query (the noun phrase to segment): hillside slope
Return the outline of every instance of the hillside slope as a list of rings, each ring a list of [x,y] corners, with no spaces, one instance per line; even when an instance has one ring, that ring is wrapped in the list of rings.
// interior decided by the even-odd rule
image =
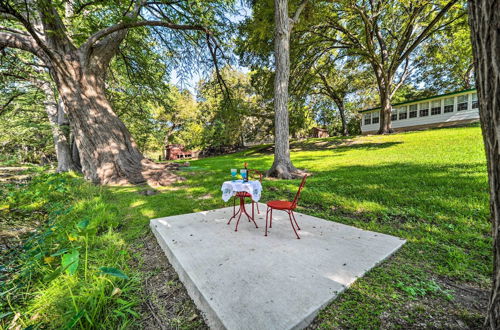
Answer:
[[[488,294],[492,266],[486,167],[480,128],[473,126],[378,136],[314,139],[292,143],[292,158],[295,165],[311,173],[300,201],[298,211],[326,219],[405,238],[408,242],[393,257],[371,271],[320,313],[312,327],[329,328],[476,328],[481,326]],[[8,314],[0,316],[0,327],[16,319],[13,325],[90,328],[99,324],[103,327],[121,327],[158,328],[158,321],[173,328],[203,328],[204,324],[175,274],[150,234],[148,223],[153,218],[224,207],[220,190],[221,182],[230,179],[230,168],[240,168],[247,161],[250,168],[265,170],[270,167],[273,157],[269,145],[234,154],[192,161],[190,167],[183,169],[184,182],[156,190],[145,186],[123,187],[96,187],[71,174],[41,174],[23,187],[0,185],[0,210],[2,217],[18,221],[36,214],[39,221],[45,221],[30,238],[28,248],[19,245],[13,253],[2,255],[2,290],[9,290],[7,303],[0,305]],[[293,199],[299,180],[284,181],[264,179],[262,201],[274,199]],[[65,271],[63,258],[80,260],[71,272]]]

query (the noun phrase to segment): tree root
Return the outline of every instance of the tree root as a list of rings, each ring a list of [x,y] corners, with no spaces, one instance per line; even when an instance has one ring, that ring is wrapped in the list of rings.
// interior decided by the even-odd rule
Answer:
[[[152,187],[167,186],[179,181],[183,181],[186,179],[174,173],[181,165],[173,163],[166,164],[156,163],[147,159],[140,160],[139,166],[130,167],[126,170],[120,171],[112,170],[114,171],[102,171],[100,178],[101,182],[96,182],[97,184],[114,185],[118,186],[134,184],[141,184],[145,183]],[[106,176],[106,172],[113,175]]]
[[[167,186],[179,181],[183,181],[186,179],[172,172],[179,169],[180,165],[176,163],[165,164],[161,164],[157,163],[147,160],[142,160],[142,169],[141,173],[144,178],[146,183],[152,187],[159,186]]]
[[[288,167],[284,165],[280,164],[277,165],[272,167],[271,169],[266,172],[266,176],[268,177],[272,177],[280,179],[298,179],[303,177],[304,175],[308,174],[306,171],[297,169],[292,165]]]

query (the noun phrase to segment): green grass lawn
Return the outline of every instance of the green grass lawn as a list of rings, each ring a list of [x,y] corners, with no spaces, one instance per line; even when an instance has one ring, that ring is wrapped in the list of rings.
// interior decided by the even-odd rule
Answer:
[[[301,198],[298,211],[333,221],[404,238],[408,241],[394,256],[367,274],[319,314],[312,327],[333,328],[479,327],[482,322],[492,268],[492,261],[486,166],[480,127],[474,126],[379,136],[344,138],[313,139],[292,144],[292,159],[295,165],[312,173]],[[245,161],[253,168],[264,170],[270,167],[273,157],[267,146],[235,154],[193,161],[190,167],[179,172],[187,179],[152,196],[137,194],[148,187],[95,187],[72,175],[39,175],[29,184],[20,189],[4,184],[2,192],[5,202],[0,202],[1,215],[11,226],[28,221],[41,223],[26,245],[10,256],[4,253],[3,281],[2,322],[4,326],[12,322],[24,326],[119,328],[137,327],[147,310],[140,307],[148,297],[143,296],[144,279],[148,276],[141,267],[144,251],[144,237],[149,234],[148,219],[223,207],[220,190],[221,181],[230,178],[229,168],[242,166]],[[264,179],[262,200],[292,199],[299,182]],[[190,319],[188,314],[169,320],[170,327],[193,328],[204,326],[200,318]]]

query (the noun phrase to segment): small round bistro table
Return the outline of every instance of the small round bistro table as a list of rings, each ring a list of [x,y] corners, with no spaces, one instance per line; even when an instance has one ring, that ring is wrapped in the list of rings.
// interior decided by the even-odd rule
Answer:
[[[236,180],[234,181],[226,181],[223,183],[221,188],[222,192],[222,198],[226,203],[233,196],[240,199],[240,206],[238,211],[236,212],[233,211],[233,216],[229,220],[227,224],[229,225],[234,218],[238,217],[236,225],[235,231],[237,231],[239,222],[242,214],[245,214],[249,220],[253,222],[258,229],[258,227],[254,219],[254,212],[252,206],[252,216],[249,215],[245,207],[245,194],[241,193],[247,193],[249,195],[253,202],[258,202],[260,198],[262,190],[262,184],[258,181],[254,181],[250,180],[246,182],[242,180]]]

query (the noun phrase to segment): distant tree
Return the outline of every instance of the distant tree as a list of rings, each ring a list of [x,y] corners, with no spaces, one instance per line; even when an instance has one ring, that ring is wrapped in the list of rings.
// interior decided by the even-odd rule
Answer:
[[[322,21],[311,28],[316,34],[323,36],[326,42],[330,42],[331,47],[337,47],[348,48],[351,54],[358,56],[371,65],[378,85],[381,109],[380,127],[379,134],[391,132],[391,100],[397,90],[405,81],[408,76],[413,53],[429,36],[451,24],[463,14],[457,0],[443,2],[427,1],[367,1],[342,0],[333,2],[319,2],[315,3],[325,14]]]
[[[413,75],[417,85],[421,83],[425,84],[426,89],[433,91],[435,93],[442,93],[451,92],[462,89],[470,89],[474,87],[474,69],[472,53],[472,46],[470,38],[470,29],[467,22],[467,18],[465,15],[455,23],[443,30],[430,36],[428,40],[417,54],[414,65],[416,69]]]
[[[37,88],[31,84],[23,83],[19,83],[15,86],[9,84],[5,84],[5,77],[0,74],[0,159],[22,163],[26,162],[33,163],[46,163],[55,159],[54,145],[52,140],[51,127],[47,119],[46,107],[44,105],[46,99],[44,94]]]
[[[200,110],[194,95],[188,90],[181,90],[175,87],[172,87],[169,94],[164,96],[169,99],[164,105],[153,108],[153,115],[154,121],[158,124],[160,129],[158,133],[162,145],[177,143],[185,144],[187,147],[198,146],[200,139],[196,142],[190,131],[193,129],[192,124],[197,123],[200,116]]]
[[[291,83],[294,94],[303,94],[305,98],[312,95],[317,95],[328,98],[331,102],[322,102],[316,99],[313,103],[316,105],[321,104],[327,108],[331,108],[332,103],[335,107],[335,110],[340,118],[341,127],[340,134],[346,136],[350,134],[348,124],[349,119],[346,107],[348,100],[348,96],[359,90],[368,90],[373,79],[370,70],[361,62],[356,58],[348,56],[338,52],[336,49],[330,50],[319,47],[310,47],[311,43],[310,38],[303,38],[306,39],[305,43],[295,47],[300,54],[293,57],[298,63],[294,64],[292,74],[293,78]],[[325,118],[331,116],[323,112]]]
[[[220,72],[230,92],[230,98],[226,95],[222,94],[218,92],[218,82],[214,73],[209,80],[201,82],[198,91],[198,101],[200,121],[203,123],[203,147],[208,148],[215,148],[227,146],[242,146],[244,142],[256,140],[260,136],[266,136],[272,127],[272,122],[273,116],[264,103],[260,95],[251,84],[251,79],[250,75],[228,67],[224,67]]]
[[[492,287],[485,325],[492,329],[500,329],[500,51],[500,28],[500,1],[492,0],[469,0],[468,6],[471,31],[476,79],[476,84],[478,92],[479,110],[486,154],[489,182],[490,203],[493,243],[493,266]]]
[[[0,90],[7,94],[8,103],[14,105],[18,105],[15,98],[8,97],[10,93],[16,96],[24,96],[25,100],[31,98],[38,98],[34,94],[41,92],[45,97],[42,103],[44,107],[51,128],[54,145],[55,154],[57,159],[57,172],[64,172],[72,170],[78,170],[78,166],[74,162],[72,158],[68,124],[62,103],[58,99],[58,97],[50,78],[44,71],[43,66],[39,63],[31,56],[22,54],[18,51],[4,51],[2,58],[2,67],[0,70]],[[18,129],[23,130],[20,126]]]

